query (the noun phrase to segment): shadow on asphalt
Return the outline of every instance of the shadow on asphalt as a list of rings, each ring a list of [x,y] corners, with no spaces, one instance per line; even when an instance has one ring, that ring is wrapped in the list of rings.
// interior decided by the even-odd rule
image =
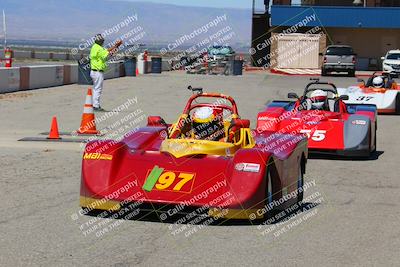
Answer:
[[[377,151],[373,153],[368,157],[348,157],[336,155],[332,155],[315,153],[310,152],[309,157],[307,158],[312,159],[333,160],[350,161],[367,161],[378,160],[381,155],[384,154],[384,151]]]
[[[268,220],[264,219],[249,220],[239,219],[214,219],[205,214],[201,214],[190,217],[190,219],[186,219],[188,214],[180,214],[169,217],[164,220],[161,220],[160,215],[164,212],[160,211],[141,211],[134,216],[127,218],[127,214],[130,214],[135,211],[126,210],[121,217],[119,212],[107,212],[107,216],[104,216],[104,211],[94,210],[87,213],[88,216],[97,217],[105,219],[109,219],[131,221],[142,221],[158,223],[163,223],[173,225],[194,225],[202,227],[205,226],[248,226],[265,224],[270,225],[281,223],[297,217],[304,213],[317,207],[320,203],[305,202],[300,205],[302,206],[294,205],[287,209],[282,211],[276,211],[270,216]]]
[[[353,78],[357,78],[358,75],[356,73],[356,76],[350,76],[346,73],[330,73],[324,76],[320,76],[322,80],[323,79],[327,77],[344,77]]]

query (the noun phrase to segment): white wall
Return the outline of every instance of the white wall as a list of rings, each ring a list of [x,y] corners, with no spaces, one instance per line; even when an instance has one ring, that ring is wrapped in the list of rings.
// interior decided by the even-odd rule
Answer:
[[[48,87],[59,86],[64,85],[64,65],[46,65],[44,66],[29,66],[29,85],[27,89],[32,89]],[[12,92],[20,90],[20,81],[23,80],[20,76],[20,67],[15,67],[13,68],[0,68],[0,93]],[[122,61],[117,63],[110,63],[108,69],[105,74],[105,78],[108,79],[116,78],[120,77],[120,66],[122,65]],[[71,71],[70,76],[70,83],[78,83],[78,64],[70,64]],[[163,71],[170,68],[166,61],[163,64]]]
[[[77,83],[78,81],[78,65],[76,64],[72,64],[70,65],[71,67],[71,83]]]
[[[58,65],[60,66],[31,66],[30,69],[29,84],[30,89],[57,86],[63,85],[63,74],[64,74],[62,65]]]
[[[14,51],[13,54],[14,58],[31,58],[31,52],[29,51]]]
[[[20,87],[20,72],[19,68],[0,68],[0,93],[5,93],[9,92],[18,91]]]

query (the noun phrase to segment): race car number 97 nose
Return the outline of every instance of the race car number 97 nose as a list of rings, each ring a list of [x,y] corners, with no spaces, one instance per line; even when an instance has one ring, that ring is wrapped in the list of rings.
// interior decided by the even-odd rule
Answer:
[[[195,175],[194,173],[179,172],[173,171],[164,171],[164,168],[160,168],[156,165],[150,172],[150,173],[147,177],[142,189],[149,192],[153,190],[154,186],[158,190],[188,192],[190,192],[192,188]],[[182,190],[185,186],[186,190]]]

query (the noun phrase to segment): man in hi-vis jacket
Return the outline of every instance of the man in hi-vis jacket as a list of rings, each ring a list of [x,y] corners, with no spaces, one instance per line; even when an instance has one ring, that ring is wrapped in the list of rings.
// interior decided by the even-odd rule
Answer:
[[[119,39],[115,44],[115,45],[107,49],[103,47],[104,41],[104,37],[100,34],[95,35],[95,42],[91,49],[90,55],[90,59],[91,69],[90,75],[93,81],[93,106],[95,111],[105,111],[100,104],[100,100],[103,87],[104,75],[105,70],[106,72],[107,66],[107,60],[109,56],[115,54],[119,46],[123,43]]]

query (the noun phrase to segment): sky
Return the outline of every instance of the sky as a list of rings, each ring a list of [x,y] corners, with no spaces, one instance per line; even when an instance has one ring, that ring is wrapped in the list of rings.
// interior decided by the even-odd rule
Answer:
[[[242,8],[251,9],[252,7],[252,0],[124,0],[127,1],[132,1],[153,2],[159,3],[172,4],[186,6],[193,6],[210,7],[225,8],[229,7],[234,8]],[[260,2],[260,0],[256,1]]]
[[[206,7],[227,8],[229,7],[234,8],[240,8],[251,9],[253,0],[123,0],[126,1],[138,1],[151,2],[171,4],[186,6],[197,6]],[[264,0],[256,0],[256,6],[258,9],[264,7]],[[300,4],[302,0],[292,0],[292,4]]]

